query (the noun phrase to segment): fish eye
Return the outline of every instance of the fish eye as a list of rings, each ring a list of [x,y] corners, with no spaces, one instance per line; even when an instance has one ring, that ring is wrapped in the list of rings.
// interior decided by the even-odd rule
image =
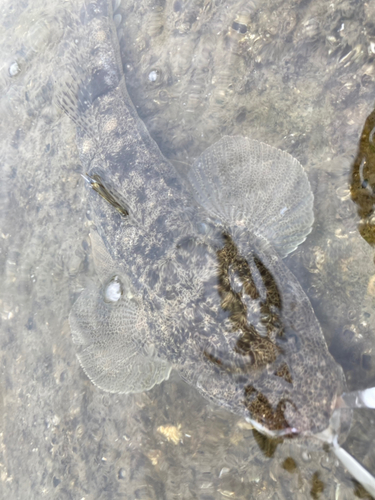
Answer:
[[[289,333],[288,334],[288,342],[290,342],[297,346],[299,345],[299,339],[296,333],[292,332],[291,332]]]
[[[277,340],[281,340],[281,346],[283,344],[282,343],[286,343],[294,350],[298,351],[301,347],[301,343],[300,339],[296,333],[292,331],[287,331]]]
[[[120,299],[123,292],[121,282],[118,276],[114,276],[109,282],[107,285],[105,289],[104,296],[104,301],[107,302],[116,302]]]

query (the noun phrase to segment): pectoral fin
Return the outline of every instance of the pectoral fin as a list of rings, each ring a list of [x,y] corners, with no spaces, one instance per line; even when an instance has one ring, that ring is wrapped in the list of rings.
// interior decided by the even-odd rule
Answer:
[[[235,225],[244,225],[253,233],[266,239],[278,252],[282,258],[295,249],[310,233],[314,218],[313,211],[313,196],[309,181],[300,163],[287,153],[263,143],[244,137],[235,136],[231,137],[226,136],[210,147],[195,161],[189,174],[189,179],[192,185],[197,202],[228,226]]]
[[[99,235],[95,231],[91,235],[95,265],[103,285],[89,287],[80,296],[72,308],[69,319],[74,343],[78,346],[77,356],[85,372],[92,382],[103,390],[116,393],[134,393],[148,390],[169,377],[171,367],[165,360],[158,358],[152,349],[148,349],[146,354],[142,346],[142,333],[139,326],[140,321],[147,327],[147,323],[142,320],[139,305],[132,293],[129,279],[122,273],[115,274],[115,265]]]

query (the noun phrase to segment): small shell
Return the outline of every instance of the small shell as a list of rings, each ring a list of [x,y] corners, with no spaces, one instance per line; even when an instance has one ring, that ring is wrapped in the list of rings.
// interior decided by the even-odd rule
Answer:
[[[172,425],[160,426],[156,430],[165,437],[170,442],[171,442],[176,445],[180,442],[182,438],[181,425],[179,423],[177,427]]]

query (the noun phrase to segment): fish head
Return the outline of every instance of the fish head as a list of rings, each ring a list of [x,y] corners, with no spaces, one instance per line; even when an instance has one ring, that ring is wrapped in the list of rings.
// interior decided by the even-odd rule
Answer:
[[[300,335],[296,344],[294,335],[289,332],[284,335],[282,353],[273,365],[271,376],[269,368],[256,385],[258,389],[257,397],[259,410],[254,413],[256,406],[253,402],[248,406],[252,413],[252,422],[257,421],[255,427],[272,437],[298,438],[310,447],[321,446],[322,441],[332,443],[335,438],[340,445],[345,441],[349,433],[352,417],[352,410],[342,405],[342,396],[346,391],[346,381],[342,367],[336,362],[329,352],[325,344],[311,346],[313,340],[319,339],[318,335]],[[259,401],[267,402],[261,408]],[[314,322],[310,327],[315,327]],[[261,424],[261,429],[256,425]]]
[[[332,436],[336,436],[340,443],[345,441],[350,429],[352,414],[351,410],[346,408],[339,408],[340,397],[346,391],[346,380],[341,366],[336,362],[328,352],[326,356],[314,356],[316,363],[305,363],[303,367],[303,376],[296,380],[291,401],[286,403],[284,417],[293,433],[300,437],[323,439],[327,432]]]

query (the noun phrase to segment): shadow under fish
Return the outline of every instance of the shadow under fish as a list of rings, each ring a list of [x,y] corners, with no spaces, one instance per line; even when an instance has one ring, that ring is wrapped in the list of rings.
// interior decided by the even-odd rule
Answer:
[[[247,419],[257,431],[270,437],[301,439],[305,442],[331,444],[336,454],[357,479],[375,493],[375,480],[340,447],[349,432],[352,407],[356,407],[360,397],[347,395],[343,371],[330,354],[310,302],[297,281],[282,259],[306,239],[313,224],[313,196],[308,179],[300,163],[287,153],[257,141],[242,137],[224,137],[205,151],[194,163],[186,180],[180,179],[173,167],[163,156],[138,116],[127,93],[114,28],[111,24],[111,6],[103,1],[84,8],[80,19],[70,30],[61,46],[62,75],[56,83],[61,86],[57,103],[77,124],[77,143],[81,161],[90,190],[90,204],[95,227],[91,232],[93,258],[101,285],[88,288],[80,295],[70,314],[72,337],[78,348],[78,358],[86,374],[101,389],[117,393],[134,393],[148,390],[169,377],[172,368],[207,399]],[[371,392],[362,401],[367,408],[373,403]]]

